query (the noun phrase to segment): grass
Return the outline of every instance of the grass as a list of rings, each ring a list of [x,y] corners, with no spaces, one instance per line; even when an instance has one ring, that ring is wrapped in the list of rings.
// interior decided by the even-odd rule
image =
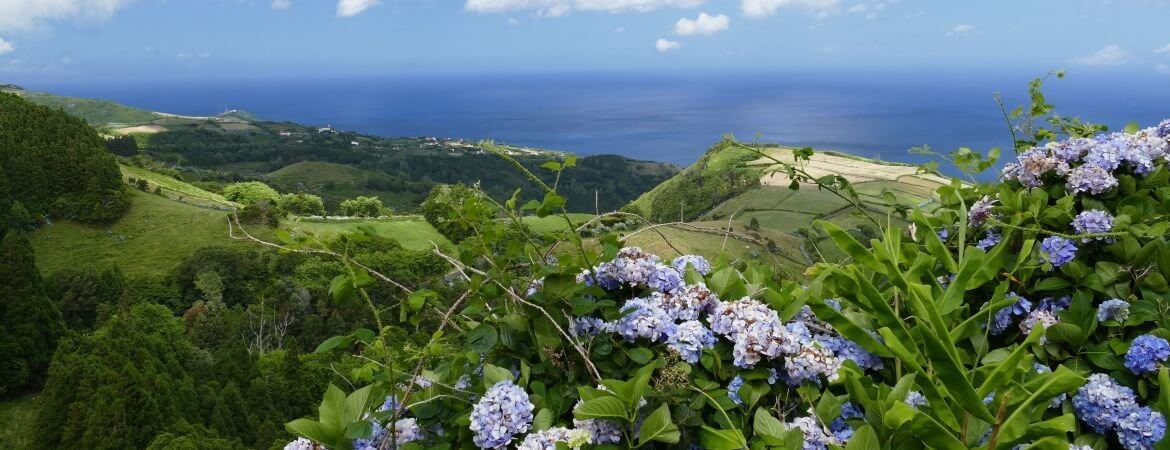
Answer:
[[[320,184],[329,182],[338,183],[357,183],[365,179],[365,174],[359,169],[346,165],[326,162],[302,161],[284,167],[269,174],[273,179],[283,183],[295,184],[293,183]]]
[[[291,221],[282,223],[281,227],[292,231],[300,230],[312,233],[320,238],[325,239],[336,236],[341,233],[357,231],[359,227],[367,227],[373,234],[395,239],[407,248],[415,250],[430,250],[433,242],[448,248],[454,248],[453,244],[422,218],[406,220],[374,221],[339,222],[325,222]]]
[[[233,240],[227,235],[226,212],[201,208],[159,196],[130,189],[132,204],[124,217],[109,225],[90,225],[67,221],[58,221],[37,230],[32,237],[38,265],[42,272],[49,273],[65,268],[91,266],[102,267],[118,266],[129,276],[156,274],[168,270],[198,248],[215,245],[234,246],[255,245],[249,242]],[[249,231],[260,238],[272,238],[272,232],[263,227],[250,227]]]
[[[805,265],[783,257],[770,258],[768,251],[762,246],[732,238],[724,239],[723,235],[697,231],[666,227],[660,227],[661,235],[653,231],[645,231],[626,239],[625,244],[640,247],[649,252],[665,258],[676,258],[680,253],[701,255],[709,259],[714,259],[724,254],[732,260],[750,260],[775,264],[792,274],[798,274]]]
[[[147,180],[149,189],[153,190],[156,186],[162,188],[162,193],[169,198],[198,206],[220,208],[235,208],[237,204],[226,199],[222,195],[205,190],[162,174],[155,173],[143,168],[120,165],[124,179],[134,178]]]
[[[111,101],[67,97],[31,91],[16,91],[18,95],[34,103],[56,109],[60,108],[70,114],[84,119],[91,124],[106,124],[113,123],[131,125],[147,123],[159,118],[154,112],[122,105]]]
[[[29,394],[0,401],[0,442],[4,442],[6,448],[17,450],[31,449],[33,444],[31,434],[39,407],[36,394]]]

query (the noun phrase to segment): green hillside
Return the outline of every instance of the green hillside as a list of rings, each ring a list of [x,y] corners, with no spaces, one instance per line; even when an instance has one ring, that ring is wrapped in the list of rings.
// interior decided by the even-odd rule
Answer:
[[[13,85],[0,86],[0,92],[7,92],[15,94],[33,103],[56,109],[61,109],[70,114],[84,119],[92,125],[103,124],[135,124],[148,123],[161,117],[158,113],[128,106],[105,100],[65,97],[39,92],[25,90]]]
[[[302,161],[284,167],[268,174],[275,182],[289,184],[350,183],[352,184],[362,182],[366,177],[362,171],[347,165],[326,162],[308,161]]]
[[[89,225],[66,220],[56,221],[37,230],[31,238],[37,257],[38,266],[44,274],[61,269],[90,266],[101,267],[118,266],[129,276],[154,274],[170,268],[199,248],[214,245],[255,245],[249,242],[232,240],[227,233],[226,212],[204,208],[131,189],[131,206],[123,217],[108,225]],[[254,232],[271,239],[272,233],[256,226]]]
[[[627,241],[664,255],[692,252],[714,256],[725,250],[734,257],[775,257],[782,266],[796,270],[822,260],[839,260],[845,255],[810,225],[817,219],[829,220],[862,237],[872,236],[878,231],[866,214],[883,226],[904,224],[887,201],[891,195],[898,205],[913,206],[928,200],[933,190],[949,180],[935,174],[920,174],[916,166],[872,160],[838,152],[817,151],[802,169],[814,177],[839,173],[848,179],[859,196],[864,213],[840,196],[811,184],[803,184],[796,191],[790,188],[791,180],[775,161],[725,140],[710,148],[698,162],[633,201],[626,209],[658,223],[678,222],[680,217],[690,225],[707,228],[704,233],[683,227],[667,227],[666,239],[657,233],[638,233]],[[760,147],[763,153],[782,162],[794,161],[793,148],[771,145]],[[725,229],[730,225],[733,231],[764,244],[759,244],[745,239],[727,243],[715,229]],[[671,248],[664,240],[669,240],[679,251]]]

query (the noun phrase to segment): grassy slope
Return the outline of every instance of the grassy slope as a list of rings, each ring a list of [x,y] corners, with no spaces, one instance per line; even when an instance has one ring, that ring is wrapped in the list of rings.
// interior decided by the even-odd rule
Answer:
[[[356,183],[365,179],[365,174],[360,169],[337,163],[305,161],[291,164],[269,174],[274,180],[285,183],[298,183],[315,184],[331,182],[338,183]]]
[[[162,188],[162,194],[171,199],[198,206],[216,208],[233,208],[238,206],[236,203],[229,201],[219,194],[208,191],[164,175],[153,172],[143,168],[121,165],[121,169],[124,179],[134,178],[147,180],[149,189],[153,191],[156,186]]]
[[[206,209],[131,189],[132,206],[124,217],[109,225],[87,225],[69,221],[57,221],[36,231],[32,239],[35,248],[38,266],[46,273],[65,268],[91,266],[106,267],[116,264],[128,275],[145,275],[163,273],[198,248],[211,245],[254,245],[248,242],[232,240],[227,234],[226,212]],[[252,227],[248,229],[263,237],[271,237],[272,233],[260,227]]]
[[[38,406],[36,394],[29,394],[0,401],[0,442],[4,442],[6,448],[14,450],[32,449],[32,438],[30,432],[33,428]]]
[[[22,90],[20,91],[6,91],[15,93],[34,103],[54,108],[64,109],[69,114],[83,118],[91,124],[105,124],[109,123],[132,124],[146,123],[159,118],[158,114],[146,110],[135,108],[104,100],[87,99],[57,96],[50,94]]]
[[[428,250],[432,248],[432,242],[450,248],[454,248],[451,242],[423,219],[419,219],[380,221],[354,222],[327,222],[285,221],[280,227],[293,231],[299,230],[309,232],[321,238],[327,239],[340,233],[356,231],[359,227],[368,227],[374,234],[395,239],[405,247],[414,250]]]
[[[747,190],[714,207],[694,223],[726,228],[730,217],[733,229],[748,234],[747,226],[754,217],[761,229],[751,232],[763,239],[771,239],[779,249],[777,254],[788,263],[807,264],[806,256],[817,259],[818,252],[830,261],[844,256],[825,238],[810,243],[797,235],[798,230],[809,228],[815,219],[831,220],[847,229],[856,228],[868,222],[849,203],[829,192],[806,186],[796,191],[791,190],[784,185],[764,185]],[[846,178],[858,177],[854,186],[868,212],[882,224],[902,225],[901,221],[887,216],[888,209],[881,197],[884,192],[891,192],[901,204],[913,206],[929,198],[941,178],[931,175],[913,175],[913,166],[874,160],[838,152],[818,152],[811,165],[814,170],[831,171],[846,163]],[[680,249],[687,248],[709,257],[715,256],[725,248],[737,256],[747,255],[754,246],[740,241],[725,245],[722,238],[689,231],[673,230],[667,236]],[[684,172],[725,170],[743,155],[725,150],[710,152]],[[683,181],[681,176],[668,180],[630,204],[643,211],[647,211],[657,195],[671,195],[670,191]],[[627,242],[659,251],[664,255],[675,254],[657,233],[642,233]],[[791,160],[790,149],[775,146],[767,151],[783,161]],[[891,179],[873,179],[868,177],[908,171],[910,175],[888,175]],[[771,165],[757,160],[749,165],[763,170]]]

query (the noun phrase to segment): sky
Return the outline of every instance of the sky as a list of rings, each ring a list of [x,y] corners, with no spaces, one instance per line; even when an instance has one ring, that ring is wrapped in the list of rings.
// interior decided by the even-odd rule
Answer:
[[[165,80],[405,74],[626,71],[633,72],[803,71],[844,70],[863,76],[869,71],[1017,71],[1031,75],[1054,67],[1131,78],[1170,78],[1170,0],[1033,0],[997,1],[879,0],[0,0],[0,81],[38,81]]]

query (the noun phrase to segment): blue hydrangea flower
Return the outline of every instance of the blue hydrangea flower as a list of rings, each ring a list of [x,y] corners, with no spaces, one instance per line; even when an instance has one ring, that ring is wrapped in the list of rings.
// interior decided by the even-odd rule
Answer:
[[[655,269],[649,276],[647,280],[647,285],[651,288],[663,293],[671,293],[683,285],[683,280],[679,271],[673,267],[662,265],[657,265]]]
[[[818,344],[803,346],[798,353],[785,357],[786,381],[790,384],[796,386],[806,381],[813,381],[819,384],[821,376],[833,381],[837,379],[842,362],[831,350]]]
[[[827,433],[816,418],[810,416],[796,418],[785,424],[787,430],[798,429],[803,433],[803,441],[802,450],[825,450],[831,445],[839,445],[842,443],[834,436]]]
[[[1053,266],[1058,267],[1072,261],[1076,256],[1077,248],[1073,242],[1065,238],[1057,236],[1050,236],[1042,241],[1041,246],[1041,250],[1046,260],[1050,262]]]
[[[976,242],[975,246],[980,249],[986,251],[999,244],[1002,238],[998,229],[991,229],[986,232],[983,238]]]
[[[679,355],[682,360],[693,364],[698,362],[703,349],[715,347],[716,339],[713,333],[697,320],[690,320],[673,327],[673,332],[669,335],[667,343],[668,347]]]
[[[1128,450],[1152,450],[1156,444],[1163,438],[1166,430],[1166,421],[1162,414],[1147,407],[1142,406],[1133,409],[1127,414],[1119,419],[1115,425],[1115,430],[1123,447]]]
[[[319,446],[311,440],[301,437],[295,440],[290,442],[283,447],[283,450],[320,450],[324,447]]]
[[[378,409],[379,412],[392,411],[396,411],[402,406],[396,396],[392,395],[386,396],[382,405]]]
[[[1068,175],[1066,181],[1066,188],[1070,193],[1077,194],[1085,192],[1095,195],[1103,193],[1117,187],[1119,181],[1108,170],[1092,165],[1082,165],[1071,170]]]
[[[1077,234],[1093,234],[1108,233],[1112,231],[1114,221],[1114,217],[1107,212],[1093,209],[1080,212],[1074,219],[1071,225],[1075,229]],[[1081,242],[1089,242],[1093,240],[1104,240],[1111,241],[1113,240],[1102,237],[1084,238]]]
[[[1170,356],[1170,342],[1157,336],[1146,334],[1135,338],[1125,356],[1125,365],[1132,373],[1139,374],[1151,373],[1157,370],[1158,364],[1166,361]]]
[[[846,442],[852,437],[854,430],[852,426],[848,424],[847,419],[864,417],[862,411],[851,402],[846,402],[842,405],[840,415],[829,424],[829,429],[833,436],[842,443]]]
[[[1116,133],[1108,135],[1102,135],[1098,137],[1095,143],[1083,158],[1085,164],[1097,167],[1109,171],[1114,171],[1121,165],[1124,148],[1128,145],[1124,137],[1120,137]]]
[[[927,404],[927,400],[921,392],[917,391],[908,392],[904,401],[907,405],[916,408]]]
[[[940,240],[945,241],[949,238],[949,230],[948,230],[944,228],[938,231],[937,234]]]
[[[614,324],[607,322],[602,319],[594,317],[579,317],[570,322],[569,331],[571,335],[578,337],[590,337],[605,333],[612,333],[616,328]]]
[[[727,396],[737,405],[743,405],[743,401],[738,392],[744,383],[744,379],[738,375],[732,379],[727,386],[728,392]]]
[[[1028,315],[1032,310],[1032,303],[1025,298],[1013,292],[1007,294],[1006,298],[1017,298],[1016,303],[1011,306],[998,310],[995,315],[990,326],[990,330],[993,335],[997,335],[1002,333],[1008,329],[1016,318]]]
[[[1008,180],[1016,180],[1026,187],[1038,187],[1043,185],[1042,177],[1046,174],[1053,171],[1064,172],[1068,165],[1063,161],[1051,155],[1047,149],[1042,147],[1035,147],[1017,155],[1017,161],[1006,165],[1003,170],[1003,179]]]
[[[378,446],[383,437],[385,430],[378,422],[372,420],[372,433],[368,438],[355,439],[352,443],[353,450],[378,450]]]
[[[569,449],[577,449],[591,442],[592,437],[587,430],[577,429],[572,430],[564,427],[554,427],[530,434],[515,448],[518,450],[557,450],[557,443],[564,443]]]
[[[1128,317],[1130,304],[1124,300],[1118,299],[1112,299],[1101,302],[1096,316],[1099,322],[1112,321],[1123,323]]]
[[[574,428],[588,432],[590,436],[590,444],[598,445],[603,444],[616,444],[621,442],[623,431],[622,424],[616,421],[607,419],[574,419],[573,424]],[[574,408],[581,405],[584,402],[579,399]],[[599,390],[606,390],[604,386],[598,385]]]
[[[469,428],[473,433],[473,441],[478,448],[489,449],[502,448],[508,445],[516,435],[525,433],[530,429],[534,406],[529,400],[528,394],[521,388],[510,381],[501,381],[488,390],[472,409]]]
[[[1079,389],[1072,399],[1073,406],[1077,417],[1092,428],[1096,433],[1103,434],[1112,428],[1123,417],[1129,414],[1133,409],[1137,408],[1136,399],[1132,389],[1121,385],[1108,375],[1102,374],[1093,374],[1088,377],[1088,382]]]
[[[1166,138],[1170,139],[1170,119],[1166,119],[1161,122],[1156,128],[1155,134],[1159,137]]]
[[[856,343],[843,337],[822,334],[818,334],[815,339],[835,354],[839,359],[852,361],[860,367],[864,369],[881,370],[884,366],[883,362],[880,358],[866,350]]]
[[[1055,157],[1069,164],[1080,162],[1082,157],[1089,152],[1095,143],[1094,139],[1082,138],[1073,138],[1068,140],[1056,143],[1052,150]]]
[[[977,228],[983,225],[992,215],[992,210],[997,200],[985,195],[975,202],[972,205],[968,211],[968,225],[973,228]]]
[[[655,292],[646,300],[650,303],[664,309],[671,318],[678,321],[697,320],[703,312],[708,311],[713,303],[717,300],[717,296],[701,284],[682,286],[670,294],[666,294]]]
[[[683,255],[674,259],[671,265],[681,272],[685,272],[688,266],[697,272],[703,275],[708,275],[711,270],[711,265],[704,257],[697,255]]]
[[[644,299],[637,298],[627,301],[620,311],[629,313],[616,321],[616,331],[627,340],[632,342],[639,338],[644,338],[656,342],[663,341],[673,332],[674,322],[664,310]]]

